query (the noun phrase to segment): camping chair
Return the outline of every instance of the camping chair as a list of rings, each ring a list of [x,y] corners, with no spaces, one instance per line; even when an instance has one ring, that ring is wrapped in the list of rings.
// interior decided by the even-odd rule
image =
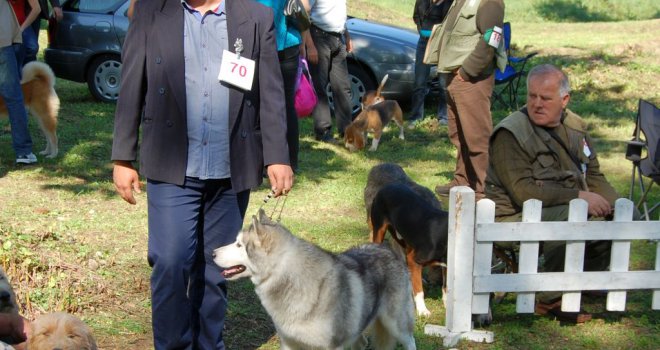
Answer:
[[[508,64],[503,72],[496,68],[495,77],[495,88],[493,92],[493,98],[506,108],[513,110],[518,110],[517,96],[522,77],[526,76],[525,66],[528,60],[536,55],[538,52],[533,52],[523,57],[517,57],[512,55],[511,50],[511,26],[509,22],[503,23],[503,33],[505,48],[508,58]],[[500,88],[497,86],[503,86]]]
[[[654,105],[647,101],[640,99],[639,104],[635,130],[634,131],[632,140],[627,142],[626,159],[633,162],[632,177],[630,188],[629,199],[633,200],[636,184],[639,183],[640,193],[640,198],[637,204],[637,208],[643,208],[641,219],[650,220],[650,216],[654,211],[660,207],[660,203],[654,203],[650,209],[648,207],[648,194],[654,183],[660,185],[660,153],[658,149],[660,145],[660,109]],[[649,178],[648,184],[644,184],[644,177]],[[646,149],[646,156],[642,157],[643,149]]]

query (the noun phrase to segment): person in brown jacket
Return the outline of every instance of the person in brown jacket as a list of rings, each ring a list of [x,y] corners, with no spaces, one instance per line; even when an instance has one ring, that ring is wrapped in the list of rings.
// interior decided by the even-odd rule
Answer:
[[[488,164],[488,142],[492,129],[491,107],[490,99],[494,85],[494,74],[496,66],[501,66],[501,58],[507,59],[503,49],[502,31],[505,6],[503,0],[456,0],[452,5],[440,30],[439,43],[429,44],[425,58],[425,63],[438,63],[438,72],[447,74],[448,133],[451,141],[457,150],[456,167],[451,181],[445,185],[436,186],[435,190],[438,195],[447,196],[452,186],[470,186],[476,193],[477,199],[484,198],[484,185]]]
[[[567,75],[554,65],[544,64],[530,70],[527,80],[527,105],[508,116],[496,126],[490,141],[490,162],[486,185],[486,195],[496,203],[496,221],[521,221],[523,203],[529,199],[542,200],[542,221],[564,221],[568,219],[569,203],[572,199],[581,198],[587,202],[590,219],[595,220],[608,219],[612,215],[614,202],[620,197],[601,172],[596,152],[583,120],[567,108],[570,98],[570,87]],[[588,241],[586,245],[584,271],[605,271],[609,265],[611,241]],[[538,293],[537,313],[544,314],[550,313],[554,316],[580,322],[590,319],[588,314],[561,312],[561,293]],[[542,251],[545,259],[542,269],[547,272],[564,271],[565,241],[544,241]],[[509,242],[502,242],[501,247],[510,248]]]

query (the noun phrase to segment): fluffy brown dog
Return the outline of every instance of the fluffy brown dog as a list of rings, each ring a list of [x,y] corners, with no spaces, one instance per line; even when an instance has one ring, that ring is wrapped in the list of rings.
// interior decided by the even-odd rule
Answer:
[[[352,123],[346,128],[344,137],[345,147],[351,151],[355,151],[363,149],[366,145],[367,133],[372,132],[373,138],[369,151],[376,151],[385,126],[393,119],[400,128],[399,138],[403,140],[404,138],[402,111],[398,103],[393,100],[386,100],[364,108]]]
[[[39,125],[46,139],[47,144],[45,149],[40,153],[48,158],[52,158],[56,156],[58,152],[58,140],[56,132],[57,124],[57,120],[60,104],[59,99],[54,89],[55,77],[50,67],[46,64],[41,62],[34,61],[27,64],[23,67],[23,78],[21,82],[22,90],[24,97],[24,103],[30,114],[37,119]],[[0,117],[6,118],[8,112],[4,99],[0,98]]]
[[[85,323],[75,316],[61,312],[56,312],[38,317],[31,325],[31,333],[27,343],[27,348],[31,350],[51,350],[55,349],[64,350],[98,350],[96,342],[89,327]]]

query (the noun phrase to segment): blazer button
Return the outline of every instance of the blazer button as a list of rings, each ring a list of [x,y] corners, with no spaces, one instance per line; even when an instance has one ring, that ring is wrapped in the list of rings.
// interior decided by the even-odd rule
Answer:
[[[163,95],[165,92],[165,88],[161,87],[160,89],[159,87],[159,94]]]
[[[155,60],[156,64],[160,64],[162,60],[161,61],[161,57],[157,57]]]
[[[248,137],[247,136],[247,133],[244,129],[241,133],[241,137],[244,138]]]
[[[251,100],[247,100],[246,103],[248,106],[252,106],[252,104]]]
[[[173,126],[173,122],[170,120],[168,120],[167,119],[166,124],[168,127],[172,127]]]

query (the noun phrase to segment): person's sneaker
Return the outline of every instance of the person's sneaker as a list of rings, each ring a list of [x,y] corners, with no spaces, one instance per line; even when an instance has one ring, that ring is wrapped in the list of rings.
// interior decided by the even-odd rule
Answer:
[[[326,133],[321,137],[316,140],[329,144],[336,145],[338,144],[338,142],[333,136],[331,133]]]
[[[33,153],[30,153],[26,155],[17,156],[16,161],[17,164],[32,164],[37,162],[37,158],[36,157]]]
[[[439,124],[442,125],[446,125],[448,124],[448,120],[445,118],[439,118],[438,121]]]

